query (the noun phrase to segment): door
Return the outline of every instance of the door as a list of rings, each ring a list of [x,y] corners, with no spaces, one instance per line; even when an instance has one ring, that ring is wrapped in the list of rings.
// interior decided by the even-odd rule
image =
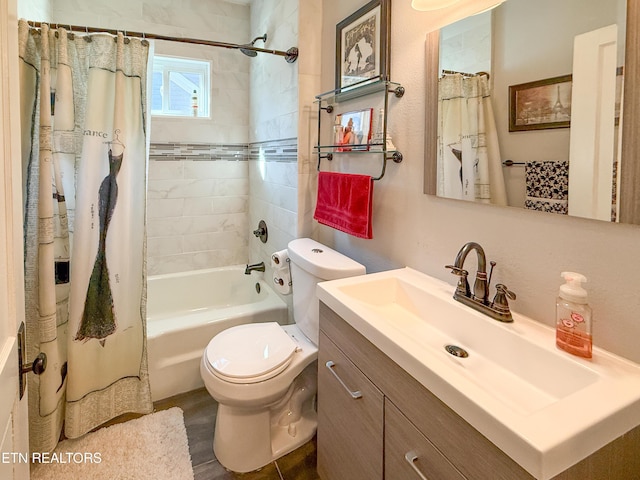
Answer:
[[[568,209],[569,215],[611,221],[612,213],[613,165],[616,142],[615,111],[617,50],[618,25],[611,25],[576,36],[574,40],[573,77],[572,83],[569,174],[568,186],[569,192]]]
[[[19,115],[19,94],[17,28],[17,0],[0,0],[0,87],[0,453],[0,478],[10,480],[29,480],[27,398],[19,399],[18,382],[17,330],[24,317],[24,303],[21,182]]]

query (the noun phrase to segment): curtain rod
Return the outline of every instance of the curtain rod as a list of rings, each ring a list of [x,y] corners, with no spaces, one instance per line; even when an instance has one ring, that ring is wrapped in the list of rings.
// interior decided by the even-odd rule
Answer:
[[[168,36],[141,32],[133,32],[125,30],[121,30],[53,23],[26,21],[31,28],[42,28],[43,23],[45,23],[50,26],[62,27],[69,30],[70,33],[106,33],[116,35],[120,31],[126,36],[147,39],[168,41],[218,47],[230,49],[240,49],[275,55],[284,57],[288,64],[296,61],[299,53],[297,47],[292,47],[286,51],[274,50],[261,48],[250,45],[242,45],[224,42]]]

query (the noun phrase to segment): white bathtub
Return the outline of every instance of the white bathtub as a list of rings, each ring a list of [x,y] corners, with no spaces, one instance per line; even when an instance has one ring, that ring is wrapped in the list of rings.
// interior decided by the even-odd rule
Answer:
[[[241,265],[148,277],[147,312],[148,358],[152,397],[154,401],[202,387],[203,383],[200,377],[199,364],[204,349],[212,337],[226,328],[246,323],[275,321],[281,324],[287,324],[287,305],[256,273],[244,275],[244,265]],[[260,288],[258,293],[256,283]]]

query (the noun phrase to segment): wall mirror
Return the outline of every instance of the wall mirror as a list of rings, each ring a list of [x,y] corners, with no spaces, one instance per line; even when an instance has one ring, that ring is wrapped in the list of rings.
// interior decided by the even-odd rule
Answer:
[[[424,192],[433,195],[616,222],[640,224],[640,145],[636,137],[640,123],[638,21],[640,0],[507,0],[492,10],[466,18],[426,36],[427,95]]]

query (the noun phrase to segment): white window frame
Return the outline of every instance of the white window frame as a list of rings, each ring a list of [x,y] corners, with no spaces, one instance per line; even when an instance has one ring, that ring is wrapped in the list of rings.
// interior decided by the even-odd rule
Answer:
[[[152,116],[174,117],[189,118],[210,118],[211,66],[211,62],[206,60],[162,55],[154,55],[153,62],[153,73],[161,72],[163,79],[163,88],[170,83],[170,74],[174,72],[174,80],[181,87],[191,95],[194,89],[197,91],[198,101],[198,117],[193,117],[192,113],[186,114],[176,110],[170,110],[169,105],[169,96],[162,95],[162,110],[152,109],[151,112]],[[183,73],[193,73],[201,75],[201,84],[197,85],[183,77],[183,83],[175,75]]]

